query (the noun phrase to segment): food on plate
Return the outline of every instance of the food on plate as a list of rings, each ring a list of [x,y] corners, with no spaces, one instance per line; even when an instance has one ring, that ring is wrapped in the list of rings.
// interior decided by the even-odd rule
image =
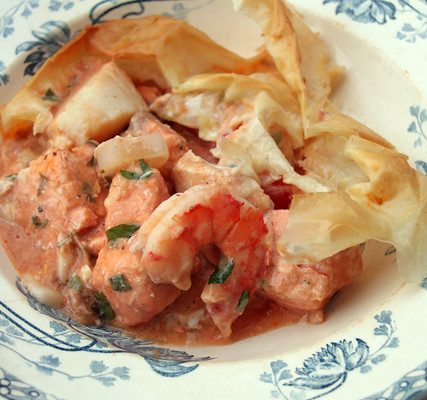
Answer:
[[[50,59],[0,111],[2,140],[0,158],[0,234],[17,273],[34,297],[85,324],[110,324],[137,332],[146,338],[169,343],[228,343],[304,318],[315,324],[324,321],[324,308],[335,293],[353,283],[363,271],[362,244],[371,239],[395,245],[399,270],[405,281],[416,281],[427,273],[427,177],[415,171],[387,140],[333,106],[331,95],[344,70],[333,63],[320,36],[309,29],[300,13],[280,0],[233,0],[234,8],[253,19],[262,30],[265,45],[253,58],[245,59],[224,48],[188,24],[165,16],[111,21],[86,28]]]

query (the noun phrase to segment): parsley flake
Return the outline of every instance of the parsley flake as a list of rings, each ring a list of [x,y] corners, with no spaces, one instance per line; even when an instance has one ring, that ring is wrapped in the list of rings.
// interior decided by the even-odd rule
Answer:
[[[243,291],[240,297],[237,305],[237,309],[239,312],[243,312],[249,301],[249,291]]]
[[[141,169],[142,173],[140,175],[139,173],[125,170],[121,170],[120,173],[125,179],[132,180],[141,180],[146,179],[153,175],[155,173],[154,172],[146,162],[142,159],[140,160],[139,161],[139,165]]]
[[[91,184],[88,182],[84,182],[82,188],[82,192],[85,196],[87,201],[91,202],[95,202],[96,196],[94,196]]]
[[[140,227],[140,225],[134,224],[121,224],[107,230],[106,232],[107,238],[110,243],[114,243],[117,239],[124,238],[130,238]]]
[[[14,182],[16,180],[17,174],[9,174],[11,175],[7,175],[4,179],[8,180],[6,181]]]
[[[95,308],[100,318],[105,321],[110,321],[114,319],[115,317],[115,313],[110,304],[107,298],[104,293],[100,292],[96,292],[94,295],[95,303]]]
[[[126,277],[122,274],[119,274],[109,278],[110,283],[112,288],[114,291],[123,292],[131,290],[132,288]]]
[[[231,274],[235,264],[234,264],[233,260],[227,258],[223,256],[222,256],[219,261],[217,267],[210,277],[208,283],[211,284],[223,284],[230,275]]]
[[[140,175],[138,173],[130,171],[125,170],[121,170],[120,172],[121,176],[125,178],[125,179],[132,180],[138,180],[140,179]]]
[[[42,98],[44,100],[54,102],[59,102],[60,100],[60,99],[50,87],[45,93]]]
[[[31,221],[34,226],[39,229],[44,228],[49,222],[48,218],[42,221],[37,215],[33,215],[31,218]]]
[[[73,275],[72,275],[68,281],[67,286],[69,288],[78,292],[80,292],[82,289],[82,282],[79,276],[75,274]]]
[[[271,133],[271,136],[277,145],[279,145],[282,139],[282,136],[280,132],[275,132]]]
[[[93,155],[92,158],[88,161],[86,165],[90,167],[96,166],[97,165],[97,161]]]

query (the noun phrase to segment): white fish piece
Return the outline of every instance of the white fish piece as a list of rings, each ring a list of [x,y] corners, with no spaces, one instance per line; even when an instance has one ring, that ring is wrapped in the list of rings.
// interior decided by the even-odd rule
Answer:
[[[148,108],[128,76],[113,62],[109,62],[86,81],[86,83],[65,99],[54,116],[53,121],[48,125],[47,132],[54,147],[62,149],[84,144],[90,139],[103,141],[118,133],[128,124],[131,117],[138,111]]]

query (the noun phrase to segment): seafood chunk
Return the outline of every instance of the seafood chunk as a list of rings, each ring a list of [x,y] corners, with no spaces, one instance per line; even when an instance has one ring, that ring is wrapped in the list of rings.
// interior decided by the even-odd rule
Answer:
[[[80,233],[88,234],[102,222],[105,211],[103,204],[106,194],[106,187],[96,168],[90,163],[93,153],[93,146],[87,145],[71,150],[53,150],[31,162],[29,167],[23,170],[17,175],[9,192],[1,199],[2,207],[9,204],[8,222],[2,221],[7,227],[13,240],[9,244],[12,260],[19,275],[35,289],[37,293],[42,293],[41,287],[51,291],[56,291],[65,304],[68,300],[68,289],[66,285],[72,273],[88,262],[88,256],[79,239]]]
[[[108,195],[104,203],[107,210],[107,214],[104,226],[108,229],[117,225],[127,223],[133,223],[142,224],[150,215],[156,207],[169,197],[166,185],[159,171],[150,168],[149,173],[146,172],[147,177],[143,179],[128,179],[119,173],[113,178]],[[135,165],[128,167],[123,171],[140,174],[141,172],[139,165]]]
[[[268,213],[273,229],[273,249],[272,264],[269,269],[267,276],[261,281],[260,292],[285,307],[306,311],[322,310],[331,297],[339,290],[349,285],[361,274],[363,267],[360,246],[355,246],[340,252],[317,263],[309,264],[293,264],[286,261],[277,250],[276,246],[278,238],[286,223],[288,210],[273,210]]]
[[[131,116],[139,110],[146,108],[144,101],[129,78],[113,61],[104,65],[61,104],[47,130],[55,148],[66,148],[76,145],[82,145],[90,139],[102,141],[120,132],[129,122]]]
[[[100,253],[95,267],[92,273],[91,284],[94,289],[104,294],[108,300],[115,314],[115,324],[124,327],[136,325],[140,323],[148,321],[153,317],[159,313],[176,299],[181,291],[172,285],[164,284],[154,284],[143,269],[140,256],[136,253],[130,251],[128,242],[127,241],[117,248],[104,246]]]
[[[180,158],[187,152],[188,148],[186,140],[180,135],[167,125],[160,122],[157,118],[147,111],[141,111],[134,115],[131,120],[127,134],[131,136],[138,136],[156,133],[159,133],[162,137],[168,148],[169,152],[169,159],[163,166],[159,168],[161,173],[165,178],[169,178],[173,167]]]
[[[144,270],[140,255],[129,250],[129,238],[149,216],[157,206],[169,197],[166,185],[158,170],[150,169],[143,171],[145,177],[141,176],[140,166],[135,163],[113,178],[108,196],[105,201],[105,206],[107,210],[105,225],[109,232],[115,229],[118,233],[117,238],[104,245],[100,252],[91,277],[91,285],[94,290],[104,295],[115,314],[115,324],[125,327],[148,321],[176,299],[181,291],[171,285],[160,285],[153,283]],[[132,229],[124,234],[120,234],[119,229],[126,230],[126,226]]]
[[[183,192],[192,187],[202,183],[215,184],[219,184],[232,190],[240,197],[245,199],[256,207],[263,211],[266,211],[272,208],[272,202],[255,180],[247,176],[235,174],[232,168],[222,167],[209,163],[200,157],[196,156],[192,151],[188,151],[176,164],[172,172],[172,175],[177,191]]]
[[[169,151],[161,135],[157,133],[154,133],[136,137],[130,136],[123,137],[117,136],[100,144],[95,150],[94,154],[100,170],[103,175],[112,176],[119,172],[122,168],[131,163],[138,160],[143,159],[155,168],[161,167],[169,159]]]
[[[244,200],[237,197],[230,190],[218,185],[197,185],[181,194],[177,194],[161,204],[148,219],[138,233],[139,247],[143,249],[142,264],[154,283],[171,284],[182,290],[188,290],[191,285],[191,278],[196,254],[204,245],[215,244],[222,253],[224,260],[211,277],[205,287],[201,296],[206,305],[207,311],[224,337],[231,335],[231,324],[243,311],[258,279],[265,269],[268,250],[264,239],[267,230],[263,220],[262,212]]]

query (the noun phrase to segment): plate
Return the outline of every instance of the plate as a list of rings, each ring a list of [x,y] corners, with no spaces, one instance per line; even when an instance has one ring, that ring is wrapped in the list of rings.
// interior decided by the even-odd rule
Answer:
[[[56,311],[37,302],[20,283],[5,255],[1,252],[0,292],[0,395],[7,399],[116,399],[120,394],[135,398],[154,398],[255,399],[275,398],[288,400],[331,399],[422,399],[427,392],[427,280],[413,285],[404,284],[397,275],[394,247],[368,242],[364,252],[367,268],[362,277],[347,289],[336,295],[328,307],[326,321],[320,325],[310,325],[302,322],[224,347],[165,348],[142,339],[132,338],[113,328],[81,326],[65,318]],[[343,111],[359,119],[387,138],[401,151],[408,154],[412,166],[427,174],[427,71],[424,64],[427,51],[427,3],[423,0],[293,0],[293,4],[302,12],[311,27],[322,34],[335,60],[347,68],[347,77],[333,98]],[[79,0],[14,0],[0,4],[0,102],[7,102],[23,83],[55,52],[68,41],[85,25],[115,18],[130,18],[157,13],[187,20],[227,47],[243,55],[250,55],[261,43],[259,30],[250,20],[234,13],[228,0],[155,1]]]

